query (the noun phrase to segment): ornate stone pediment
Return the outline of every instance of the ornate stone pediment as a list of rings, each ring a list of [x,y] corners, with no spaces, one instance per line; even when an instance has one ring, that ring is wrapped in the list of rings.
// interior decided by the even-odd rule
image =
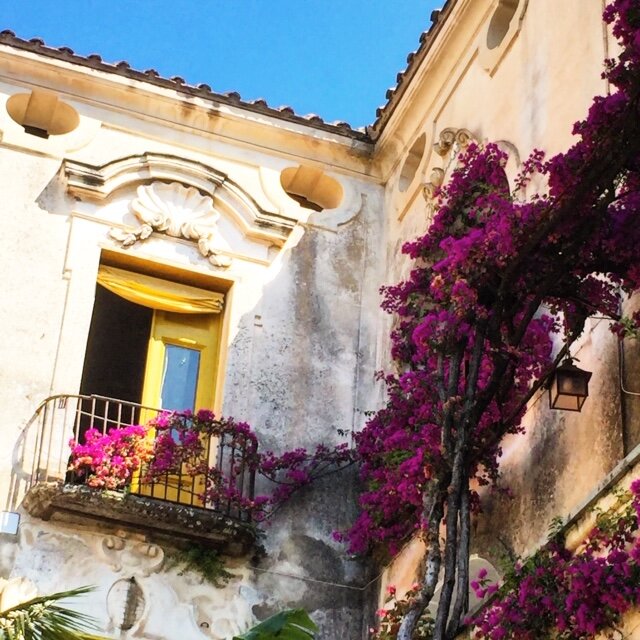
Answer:
[[[151,236],[153,232],[196,242],[200,253],[215,266],[227,268],[231,263],[231,259],[218,253],[214,248],[219,215],[213,207],[213,199],[209,196],[204,196],[195,187],[187,187],[175,182],[171,183],[155,182],[148,185],[140,185],[137,189],[137,197],[131,202],[130,209],[140,224],[137,228],[128,229],[112,228],[109,235],[124,247],[130,246]]]
[[[117,159],[102,165],[96,165],[70,160],[64,160],[63,169],[69,194],[83,201],[95,203],[99,205],[108,203],[114,195],[123,190],[142,185],[147,186],[176,183],[187,191],[192,188],[190,205],[195,206],[196,192],[201,199],[196,207],[212,207],[230,221],[247,240],[265,245],[283,246],[298,221],[281,213],[263,208],[249,192],[221,171],[201,162],[168,154],[148,152]],[[169,207],[183,206],[175,200],[185,196],[172,194]],[[167,208],[165,204],[153,203],[151,207]],[[198,224],[201,228],[205,221],[197,214]],[[200,242],[202,236],[188,239]],[[148,228],[140,231],[139,241]],[[163,232],[168,234],[169,225]]]

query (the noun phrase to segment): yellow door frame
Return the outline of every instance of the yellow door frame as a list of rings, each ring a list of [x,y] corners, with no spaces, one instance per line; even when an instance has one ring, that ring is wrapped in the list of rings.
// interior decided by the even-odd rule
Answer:
[[[213,313],[201,314],[184,314],[155,310],[152,322],[143,387],[142,406],[164,409],[161,396],[166,364],[166,349],[169,344],[199,351],[200,356],[195,395],[194,405],[186,407],[169,407],[177,410],[213,408],[216,396],[217,379],[222,321],[222,315]],[[161,499],[191,504],[195,506],[203,506],[203,501],[198,496],[205,492],[205,478],[201,476],[193,477],[186,475],[168,474],[166,480],[149,487],[142,486],[135,489],[141,494]],[[215,442],[210,442],[209,452],[216,452]],[[149,434],[150,438],[156,437],[152,429]],[[145,421],[153,416],[144,416]]]
[[[200,359],[194,406],[181,408],[197,410],[203,408],[211,409],[215,404],[217,380],[217,367],[219,360],[221,324],[221,314],[184,314],[155,310],[153,316],[144,380],[141,405],[163,409],[161,395],[167,345],[174,345],[199,351]]]

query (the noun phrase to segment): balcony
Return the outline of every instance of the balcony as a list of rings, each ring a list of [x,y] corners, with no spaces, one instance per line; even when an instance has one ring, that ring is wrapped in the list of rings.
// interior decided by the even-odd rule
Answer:
[[[256,540],[256,530],[249,510],[238,506],[237,501],[207,500],[203,480],[184,470],[173,470],[149,482],[144,466],[126,486],[114,491],[90,487],[86,477],[69,472],[70,440],[80,441],[88,428],[96,429],[104,435],[111,429],[146,423],[161,412],[157,409],[101,396],[57,395],[48,398],[41,403],[25,429],[22,450],[22,468],[27,472],[27,491],[22,506],[30,515],[46,520],[52,520],[113,531],[132,530],[160,543],[194,543],[207,546],[231,556],[244,555],[252,549]],[[233,487],[234,493],[247,501],[253,500],[255,473],[245,462],[245,452],[228,434],[217,437],[207,437],[203,443],[207,465],[215,467],[227,486]]]

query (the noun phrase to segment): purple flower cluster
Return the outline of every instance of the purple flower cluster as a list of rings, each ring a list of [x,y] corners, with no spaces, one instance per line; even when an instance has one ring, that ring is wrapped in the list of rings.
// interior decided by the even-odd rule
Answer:
[[[598,522],[579,552],[571,554],[559,540],[554,540],[526,562],[517,564],[494,600],[471,622],[475,627],[475,638],[491,640],[534,640],[549,637],[577,640],[595,637],[599,633],[618,624],[623,614],[640,603],[640,540],[637,536],[640,513],[640,480],[635,480],[629,493],[617,497],[624,506],[622,512],[609,517],[599,516]],[[471,584],[479,597],[492,596],[498,589],[498,585],[487,583],[486,572]]]
[[[451,476],[451,441],[462,422],[471,434],[471,450],[467,456],[470,479],[481,484],[496,481],[501,437],[522,430],[521,421],[531,387],[546,379],[555,366],[554,335],[567,346],[581,334],[586,318],[595,313],[615,317],[622,297],[640,290],[640,223],[640,130],[637,106],[640,94],[640,11],[637,0],[614,0],[604,14],[624,49],[618,60],[607,62],[606,75],[612,87],[611,95],[595,98],[586,119],[573,128],[579,139],[571,149],[546,161],[541,151],[533,151],[515,182],[516,191],[510,194],[505,173],[506,154],[495,145],[469,145],[439,196],[439,208],[427,233],[403,248],[415,266],[405,282],[384,288],[383,308],[399,318],[391,337],[396,373],[385,376],[388,400],[356,438],[364,490],[360,499],[361,515],[344,536],[352,552],[365,552],[380,544],[394,554],[404,539],[423,528],[422,507],[426,488]],[[535,175],[549,186],[547,191],[525,201],[520,196]],[[640,313],[613,326],[619,335],[637,335]],[[479,351],[481,355],[478,374],[469,386],[469,367]]]

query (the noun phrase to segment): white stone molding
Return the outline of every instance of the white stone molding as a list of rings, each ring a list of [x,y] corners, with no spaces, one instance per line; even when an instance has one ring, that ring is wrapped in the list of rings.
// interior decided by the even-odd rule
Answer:
[[[231,265],[231,259],[214,250],[214,244],[217,233],[217,222],[220,216],[213,206],[213,199],[209,196],[203,196],[195,187],[186,187],[179,183],[152,182],[152,184],[137,186],[137,196],[130,204],[131,210],[140,224],[137,228],[128,229],[114,228],[110,229],[110,236],[124,247],[130,246],[151,236],[152,232],[163,233],[171,237],[180,238],[196,242],[201,255],[215,266],[226,268]]]
[[[155,153],[144,153],[114,160],[103,165],[94,165],[65,159],[63,169],[69,194],[82,200],[104,202],[119,190],[139,185],[149,185],[157,182],[181,184],[186,188],[192,187],[205,197],[209,197],[216,211],[232,219],[243,235],[252,240],[282,247],[298,220],[278,212],[264,210],[251,195],[222,172],[200,162],[167,154]]]

